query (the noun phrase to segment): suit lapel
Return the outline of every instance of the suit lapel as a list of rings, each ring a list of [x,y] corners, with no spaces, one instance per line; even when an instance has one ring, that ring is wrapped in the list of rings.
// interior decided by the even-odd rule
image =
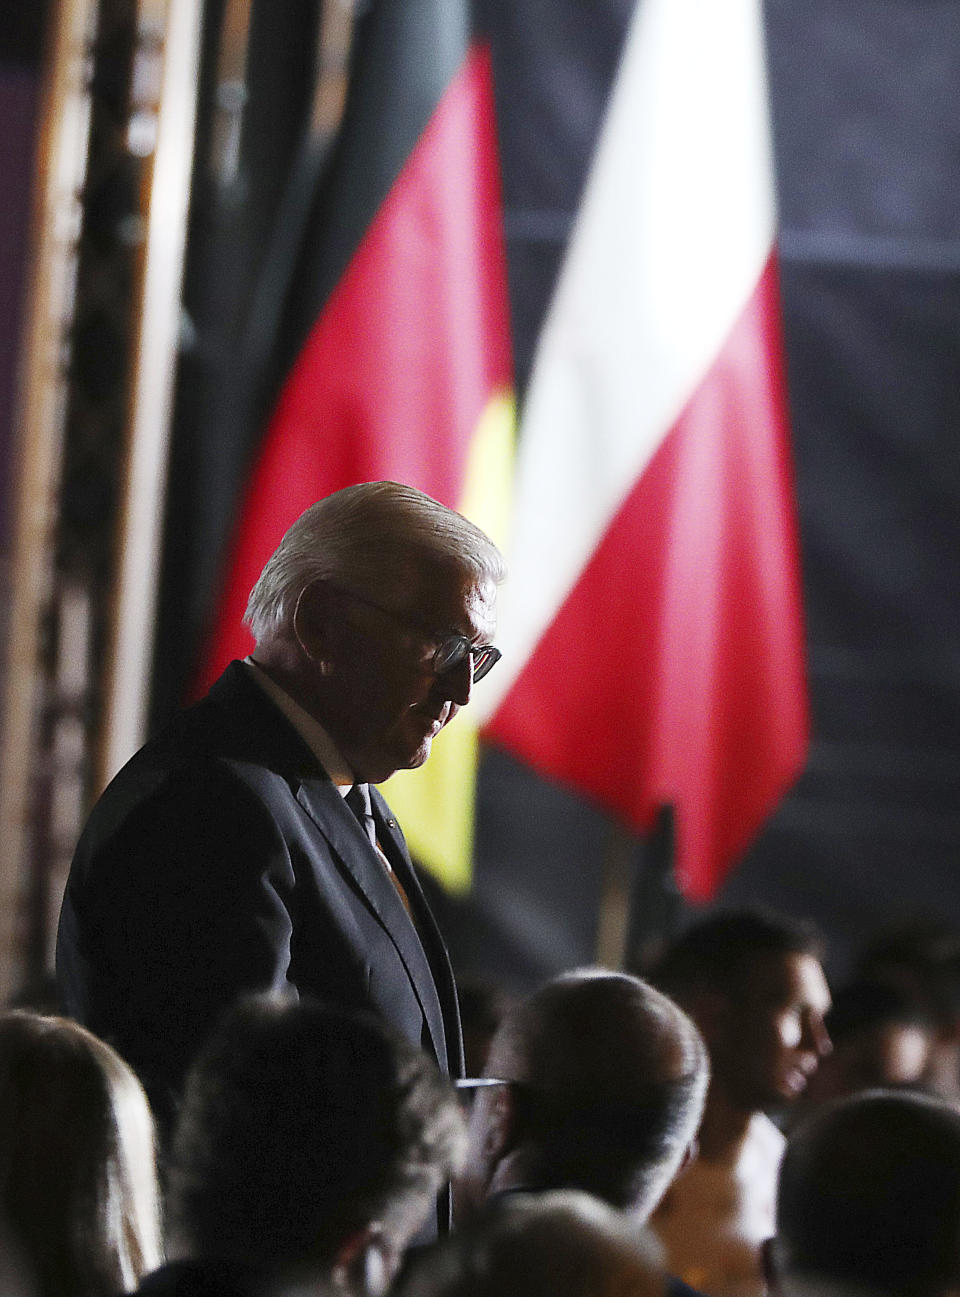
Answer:
[[[447,949],[414,869],[403,834],[389,806],[376,787],[371,786],[371,800],[379,840],[408,896],[423,946],[427,954],[440,1002],[447,1047],[446,1057],[451,1075],[463,1076],[463,1048],[455,980]]]
[[[436,1056],[441,1065],[449,1063],[443,1015],[432,968],[419,935],[381,861],[334,784],[325,776],[302,779],[296,794],[298,802],[303,806],[353,879],[366,902],[393,943],[406,970],[424,1016]],[[426,906],[420,893],[419,904],[412,900],[418,924]],[[374,810],[379,832],[382,823]],[[406,878],[400,878],[406,889]]]

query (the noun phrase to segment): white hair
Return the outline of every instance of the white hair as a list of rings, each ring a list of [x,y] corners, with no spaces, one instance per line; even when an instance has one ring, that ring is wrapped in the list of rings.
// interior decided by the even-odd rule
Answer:
[[[407,569],[426,566],[459,568],[475,576],[478,582],[499,584],[505,577],[505,564],[498,548],[481,529],[462,516],[415,488],[387,480],[346,487],[311,506],[289,528],[251,591],[244,619],[260,645],[291,626],[301,592],[317,579],[332,579],[364,593],[373,593]]]

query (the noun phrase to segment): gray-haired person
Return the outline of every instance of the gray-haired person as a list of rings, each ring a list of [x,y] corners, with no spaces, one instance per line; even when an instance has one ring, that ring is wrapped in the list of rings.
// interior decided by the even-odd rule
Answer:
[[[445,948],[414,874],[400,828],[373,784],[426,760],[433,740],[500,656],[492,644],[497,586],[504,576],[503,558],[486,535],[460,515],[410,487],[379,481],[347,488],[311,506],[287,532],[250,594],[246,618],[257,642],[251,657],[231,664],[205,697],[146,745],[114,779],[94,809],[76,851],[61,916],[56,962],[64,1009],[115,1045],[141,1075],[163,1125],[169,1123],[188,1063],[222,1010],[242,993],[293,988],[344,1008],[371,1010],[454,1075],[462,1065],[456,992]]]

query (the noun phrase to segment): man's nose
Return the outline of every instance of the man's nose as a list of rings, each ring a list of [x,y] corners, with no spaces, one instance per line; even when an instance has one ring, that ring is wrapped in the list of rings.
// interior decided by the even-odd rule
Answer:
[[[805,1038],[803,1043],[807,1048],[816,1053],[818,1057],[824,1057],[832,1052],[832,1043],[826,1025],[822,1016],[818,1014],[811,1014],[806,1021],[804,1034]]]
[[[444,698],[460,706],[465,706],[470,700],[472,694],[473,678],[473,656],[471,652],[456,666],[437,677],[437,685],[442,692]]]

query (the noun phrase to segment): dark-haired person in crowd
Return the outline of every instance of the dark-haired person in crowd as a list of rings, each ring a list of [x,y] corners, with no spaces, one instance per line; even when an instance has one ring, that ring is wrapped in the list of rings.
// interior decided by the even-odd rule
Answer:
[[[242,993],[291,987],[347,1007],[371,1009],[454,1074],[461,1068],[460,1028],[453,979],[445,948],[416,878],[399,826],[374,785],[427,759],[434,738],[470,699],[474,685],[500,657],[492,645],[497,585],[505,573],[498,549],[474,524],[411,487],[381,481],[347,488],[313,505],[287,532],[250,594],[246,620],[257,642],[251,657],[231,664],[205,697],[146,745],[114,779],[94,809],[75,853],[61,915],[56,959],[65,1010],[116,1045],[141,1076],[160,1119],[168,1124],[186,1067],[220,1012]]]
[[[20,1011],[0,1013],[0,1243],[4,1251],[0,1280],[4,1296],[23,1293],[25,1297],[112,1297],[131,1288],[161,1261],[160,1221],[152,1118],[144,1091],[130,1068],[109,1046],[72,1021]]]
[[[808,1112],[824,1103],[868,1089],[908,1086],[926,1089],[936,1028],[928,1009],[916,996],[894,982],[859,980],[833,990],[833,1004],[825,1020],[832,1044],[832,1052],[822,1060],[791,1115],[791,1125],[799,1123]]]
[[[924,1082],[934,1094],[951,1103],[960,1105],[960,931],[951,923],[935,919],[922,919],[905,922],[878,934],[862,951],[857,966],[859,976],[887,982],[920,1001],[925,1007],[934,1027]]]
[[[666,1282],[657,1262],[657,1252],[626,1217],[588,1195],[574,1191],[559,1191],[541,1195],[516,1197],[474,1221],[412,1267],[397,1290],[397,1297],[665,1297]]]
[[[789,1140],[780,1173],[775,1237],[767,1247],[773,1292],[780,1297],[921,1297],[952,1297],[960,1288],[960,1114],[949,1105],[924,1096],[876,1091],[826,1105],[802,1124]]]
[[[760,1245],[772,1233],[776,1176],[785,1139],[768,1115],[796,1101],[831,1046],[824,1021],[830,1002],[818,938],[807,926],[764,913],[744,910],[715,914],[691,926],[672,944],[652,974],[653,980],[688,1012],[702,1033],[710,1055],[711,1079],[699,1135],[699,1157],[677,1177],[651,1221],[666,1250],[668,1268],[685,1282],[715,1297],[759,1297],[764,1288]]]
[[[190,1071],[173,1142],[168,1188],[168,1264],[141,1285],[141,1297],[257,1297],[336,1290],[342,1297],[378,1297],[388,1289],[407,1244],[432,1210],[438,1190],[460,1160],[464,1141],[463,1123],[452,1087],[425,1052],[403,1040],[368,1013],[348,1012],[313,1002],[254,997],[230,1010]]]
[[[499,1197],[561,1189],[583,1190],[630,1214],[634,1225],[643,1224],[692,1149],[706,1091],[708,1070],[705,1047],[692,1021],[669,999],[638,978],[598,969],[585,969],[553,979],[506,1014],[492,1041],[485,1074],[500,1083],[478,1087],[470,1119],[468,1156],[457,1187],[458,1220],[476,1213],[483,1203]]]

